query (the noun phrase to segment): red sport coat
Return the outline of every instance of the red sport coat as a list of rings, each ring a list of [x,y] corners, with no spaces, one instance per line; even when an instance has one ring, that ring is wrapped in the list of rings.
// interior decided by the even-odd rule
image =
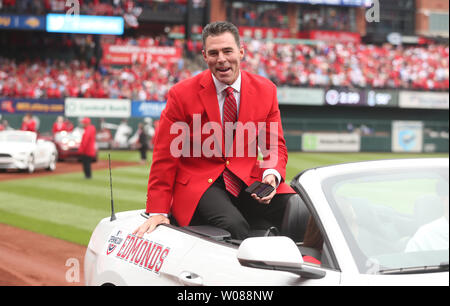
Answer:
[[[261,168],[263,164],[249,148],[258,141],[251,141],[252,137],[244,138],[244,154],[224,154],[224,140],[220,141],[215,135],[219,135],[222,130],[213,134],[206,123],[211,122],[215,127],[222,126],[217,95],[211,72],[207,70],[194,77],[178,83],[170,89],[166,106],[161,115],[159,126],[159,132],[156,137],[148,185],[146,212],[151,213],[172,213],[180,226],[188,225],[203,194],[227,167],[247,185],[262,180],[262,175],[266,168]],[[241,76],[241,93],[238,120],[241,124],[262,122],[262,126],[270,126],[271,122],[276,123],[275,128],[269,129],[275,141],[270,141],[270,152],[263,161],[273,161],[269,168],[276,169],[282,177],[282,181],[278,188],[276,193],[296,193],[284,181],[288,156],[282,129],[275,85],[265,78],[242,71]],[[206,154],[204,150],[194,152],[202,146],[217,148],[213,156]],[[186,139],[184,150],[189,154],[173,154],[181,151],[181,139]],[[178,127],[189,126],[189,131],[184,133]],[[211,145],[212,139],[217,139],[216,146]],[[270,133],[266,133],[266,138],[270,138]],[[233,141],[236,147],[236,136]],[[201,118],[201,126],[197,123]]]

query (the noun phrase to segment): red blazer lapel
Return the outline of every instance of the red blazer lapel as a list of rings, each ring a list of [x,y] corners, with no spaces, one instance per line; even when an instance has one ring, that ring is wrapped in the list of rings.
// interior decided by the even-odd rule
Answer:
[[[199,92],[200,99],[205,109],[209,119],[211,121],[219,123],[221,126],[222,122],[220,116],[219,104],[218,103],[216,89],[212,77],[210,70],[206,70],[203,76],[200,81],[200,85],[204,88]]]
[[[258,102],[257,92],[256,92],[252,83],[250,82],[248,74],[244,71],[241,71],[241,84],[240,103],[239,110],[238,121],[244,124],[249,121],[256,120],[260,118],[254,118],[255,110],[257,106]]]
[[[220,135],[224,134],[223,133],[221,116],[220,115],[219,104],[217,98],[217,93],[212,76],[211,72],[207,69],[200,81],[200,84],[202,88],[199,93],[200,99],[204,107],[210,123],[217,124],[218,127],[220,127]],[[218,150],[223,156],[225,155],[222,149],[224,146],[224,140],[222,136],[220,140],[216,138],[215,142],[221,146]]]

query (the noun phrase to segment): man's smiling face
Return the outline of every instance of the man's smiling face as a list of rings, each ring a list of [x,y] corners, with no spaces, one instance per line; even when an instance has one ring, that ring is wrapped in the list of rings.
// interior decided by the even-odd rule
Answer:
[[[240,63],[244,56],[244,51],[243,46],[239,47],[233,35],[229,32],[224,33],[216,36],[208,36],[206,39],[204,48],[202,52],[204,59],[210,70],[219,81],[228,85],[234,84],[239,75],[240,67]]]

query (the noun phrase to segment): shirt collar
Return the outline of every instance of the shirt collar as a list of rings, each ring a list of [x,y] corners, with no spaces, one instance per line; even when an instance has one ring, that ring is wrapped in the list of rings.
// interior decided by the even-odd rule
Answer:
[[[212,74],[213,80],[215,85],[216,91],[218,95],[222,93],[227,87],[231,86],[236,92],[240,92],[241,86],[241,73],[240,71],[238,77],[236,80],[232,85],[228,85],[221,82]]]

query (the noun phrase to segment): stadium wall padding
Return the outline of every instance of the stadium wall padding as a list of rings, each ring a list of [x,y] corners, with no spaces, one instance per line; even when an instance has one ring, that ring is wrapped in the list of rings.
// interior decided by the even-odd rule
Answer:
[[[325,133],[344,133],[355,132],[361,134],[361,152],[392,152],[392,140],[391,130],[393,121],[397,120],[410,121],[422,121],[424,126],[423,147],[423,152],[449,152],[449,142],[448,135],[449,129],[448,110],[432,109],[379,108],[336,106],[322,106],[280,105],[281,116],[287,145],[289,151],[302,151],[302,134],[314,132]],[[56,119],[57,115],[51,114],[36,115],[40,121],[39,130],[41,134],[51,134],[52,126]],[[6,119],[11,127],[19,130],[24,114],[1,113],[2,119]],[[128,123],[135,133],[138,123],[144,120],[140,117],[129,117]],[[106,122],[110,123],[119,124],[122,118],[106,118]],[[92,118],[98,130],[100,126],[100,118]],[[78,118],[69,117],[73,124],[77,126]]]

